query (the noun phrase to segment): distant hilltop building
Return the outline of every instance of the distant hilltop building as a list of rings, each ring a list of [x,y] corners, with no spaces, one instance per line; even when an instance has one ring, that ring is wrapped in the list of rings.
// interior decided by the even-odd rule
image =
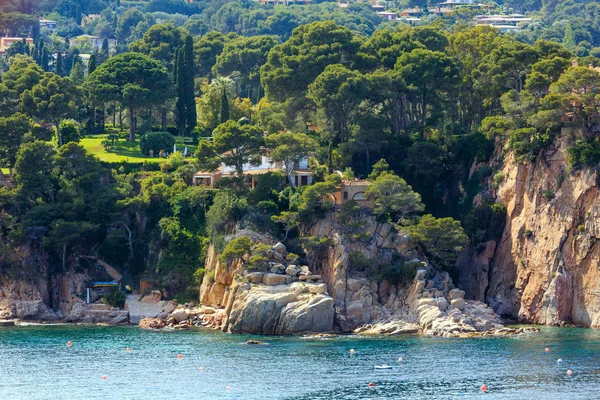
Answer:
[[[499,29],[503,33],[511,32],[520,30],[522,25],[527,24],[532,22],[532,18],[526,18],[520,14],[513,14],[511,15],[480,15],[475,17],[475,21],[477,25],[485,25],[494,27]]]
[[[88,35],[81,35],[71,38],[69,41],[70,46],[74,46],[83,47],[83,50],[89,50],[90,52],[99,51],[101,50],[104,39],[96,36]],[[107,39],[108,41],[109,49],[115,49],[118,42],[114,39]]]
[[[40,19],[40,29],[45,29],[51,32],[52,34],[57,28],[57,21],[46,19]]]
[[[262,5],[269,5],[273,6],[278,5],[308,5],[312,3],[312,0],[258,0],[258,3]]]

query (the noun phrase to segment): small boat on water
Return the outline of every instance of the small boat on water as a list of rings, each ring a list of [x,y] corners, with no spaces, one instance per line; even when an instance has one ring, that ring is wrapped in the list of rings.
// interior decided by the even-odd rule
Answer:
[[[384,365],[386,364],[382,365],[378,365],[374,367],[374,369],[383,370],[389,370],[393,369],[393,367],[388,365]]]

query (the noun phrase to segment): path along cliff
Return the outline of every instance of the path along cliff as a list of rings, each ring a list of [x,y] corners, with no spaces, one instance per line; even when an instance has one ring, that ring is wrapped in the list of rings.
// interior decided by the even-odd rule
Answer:
[[[487,302],[498,314],[527,323],[554,325],[572,324],[600,328],[600,246],[597,242],[600,235],[600,199],[598,191],[598,172],[593,169],[570,170],[567,148],[582,134],[575,129],[563,129],[560,136],[532,162],[518,162],[511,153],[506,154],[499,148],[490,165],[500,165],[502,183],[495,189],[491,180],[477,200],[487,195],[506,207],[506,223],[500,239],[466,249],[459,261],[460,278],[458,282],[466,291],[466,298]]]

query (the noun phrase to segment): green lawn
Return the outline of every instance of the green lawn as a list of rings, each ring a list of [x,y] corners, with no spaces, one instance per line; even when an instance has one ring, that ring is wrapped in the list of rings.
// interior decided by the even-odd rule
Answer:
[[[101,143],[107,137],[104,135],[99,135],[97,136],[83,138],[80,143],[87,151],[95,156],[102,161],[111,162],[119,162],[123,161],[130,162],[142,162],[146,161],[157,162],[161,162],[165,160],[157,157],[149,157],[142,154],[139,148],[139,142],[132,142],[121,140],[115,143],[114,149],[110,152],[106,152]],[[178,151],[184,151],[183,138],[177,137],[176,140]],[[195,152],[196,146],[188,145],[188,152],[190,153]]]

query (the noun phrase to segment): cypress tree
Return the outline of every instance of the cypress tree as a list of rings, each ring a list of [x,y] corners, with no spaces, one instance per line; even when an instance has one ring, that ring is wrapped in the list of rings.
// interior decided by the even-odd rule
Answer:
[[[63,63],[62,54],[59,50],[59,52],[57,52],[57,55],[55,67],[55,73],[58,75],[62,76],[63,74]]]
[[[174,78],[176,83],[177,97],[176,109],[177,111],[177,128],[180,135],[184,135],[186,130],[186,100],[185,96],[186,92],[185,85],[186,85],[185,74],[184,51],[182,48],[178,48],[175,55]]]
[[[80,5],[77,5],[75,11],[75,20],[77,24],[77,25],[81,25],[82,21],[82,14]]]
[[[79,56],[79,53],[75,53],[74,55],[73,53],[71,65],[71,71],[76,64],[81,63],[81,60]],[[69,72],[70,74],[70,71]]]
[[[42,56],[45,49],[44,42],[42,41],[41,40],[39,46],[37,50],[35,59],[37,64],[42,67]]]
[[[49,64],[49,57],[46,49],[45,46],[42,50],[41,58],[41,62],[40,64],[41,68],[45,71],[48,71],[49,69],[48,62]]]
[[[102,62],[104,62],[108,60],[109,56],[109,48],[108,39],[105,38],[102,43],[101,51],[102,57]]]
[[[89,60],[88,63],[88,74],[91,74],[96,68],[96,55],[95,53],[91,55]]]
[[[188,134],[195,128],[197,121],[197,117],[195,96],[194,89],[194,63],[193,42],[192,35],[186,36],[183,52],[185,83],[185,97],[186,119],[186,126]]]
[[[23,38],[23,45],[25,52],[26,55],[31,55],[30,52],[30,47],[26,40],[26,38]]]
[[[220,122],[223,123],[229,120],[229,104],[226,91],[224,89],[223,94],[221,101],[220,116]]]

